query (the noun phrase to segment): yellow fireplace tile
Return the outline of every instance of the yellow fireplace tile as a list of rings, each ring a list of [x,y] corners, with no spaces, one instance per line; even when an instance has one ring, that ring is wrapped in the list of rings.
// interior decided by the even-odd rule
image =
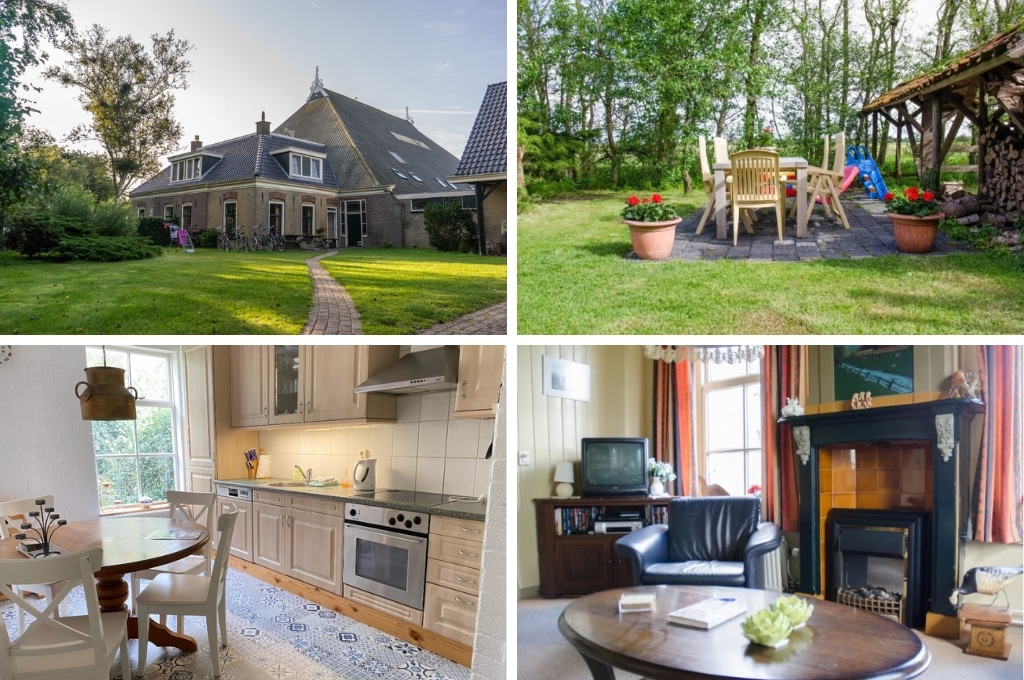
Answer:
[[[856,467],[856,451],[852,449],[835,449],[833,452],[833,469],[852,469]]]
[[[884,493],[857,493],[857,500],[858,508],[875,509],[889,509],[890,507],[888,503],[889,499],[888,495]]]
[[[858,447],[856,451],[856,462],[858,470],[869,469],[874,469],[879,467],[879,451],[877,447],[873,446],[865,446],[863,447]]]
[[[827,494],[833,492],[832,485],[832,477],[831,470],[820,475],[819,482],[820,480],[820,492],[823,494]]]
[[[906,494],[908,493],[923,494],[925,490],[925,476],[924,471],[921,467],[917,469],[909,468],[903,470],[901,476],[901,491]]]
[[[864,469],[859,468],[855,471],[856,479],[856,490],[858,494],[868,492],[875,492],[878,488],[878,480],[879,472],[876,468]]]
[[[823,448],[819,450],[819,470],[823,470],[832,469],[832,450],[829,448]]]
[[[878,461],[878,467],[881,469],[900,469],[902,466],[902,458],[900,448],[888,447],[879,452]]]
[[[822,493],[819,497],[819,510],[822,516],[827,516],[828,511],[832,508],[832,494],[828,493]]]
[[[877,490],[882,491],[899,491],[901,488],[901,471],[898,469],[881,469],[877,471]]]
[[[926,452],[924,448],[917,446],[912,447],[904,447],[902,453],[902,467],[905,469],[923,469],[925,465]]]
[[[834,469],[832,472],[832,487],[833,493],[841,493],[846,492],[851,493],[856,491],[856,475],[854,470],[850,469]]]
[[[856,494],[852,493],[835,493],[833,496],[833,507],[838,508],[856,508]]]

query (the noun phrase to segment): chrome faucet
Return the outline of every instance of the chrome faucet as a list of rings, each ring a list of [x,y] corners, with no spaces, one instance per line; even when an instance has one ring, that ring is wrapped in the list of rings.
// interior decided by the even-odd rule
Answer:
[[[312,470],[310,467],[307,471],[303,472],[302,468],[295,464],[295,469],[297,469],[303,478],[304,482],[308,485],[312,478]]]

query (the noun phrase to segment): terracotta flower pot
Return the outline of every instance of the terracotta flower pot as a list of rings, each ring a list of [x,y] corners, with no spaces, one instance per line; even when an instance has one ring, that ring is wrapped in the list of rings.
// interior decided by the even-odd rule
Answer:
[[[674,243],[676,227],[682,218],[677,218],[672,220],[659,222],[638,222],[627,220],[623,220],[630,228],[631,242],[636,255],[641,259],[656,260],[665,259],[670,253]]]
[[[890,213],[896,246],[898,251],[908,253],[926,253],[932,251],[936,239],[939,221],[943,218],[941,214],[920,217]]]

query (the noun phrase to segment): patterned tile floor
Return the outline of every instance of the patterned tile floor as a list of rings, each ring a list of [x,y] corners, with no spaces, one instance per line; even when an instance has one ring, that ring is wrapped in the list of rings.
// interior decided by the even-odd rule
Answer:
[[[414,677],[435,680],[470,680],[470,670],[451,661],[235,570],[230,570],[228,578],[228,646],[220,651],[222,680],[314,680],[325,679],[366,680],[407,680]],[[199,652],[189,654],[150,645],[145,679],[194,680],[212,677],[205,621],[202,617],[185,617],[186,633],[198,640]],[[11,635],[17,635],[16,611],[9,601],[0,604],[0,614]],[[80,613],[84,606],[80,593],[71,595],[71,614]],[[129,641],[133,673],[137,673],[138,642]],[[110,678],[121,678],[119,661],[115,659]]]

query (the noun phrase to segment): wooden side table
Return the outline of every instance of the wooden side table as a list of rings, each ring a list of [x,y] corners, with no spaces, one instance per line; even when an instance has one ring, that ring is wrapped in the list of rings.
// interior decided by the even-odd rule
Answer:
[[[960,617],[963,624],[970,626],[970,638],[968,646],[964,649],[964,653],[1006,660],[1010,654],[1011,645],[1005,642],[1005,628],[1011,621],[1011,616],[1008,611],[999,610],[988,606],[973,604],[967,604],[960,609]]]

